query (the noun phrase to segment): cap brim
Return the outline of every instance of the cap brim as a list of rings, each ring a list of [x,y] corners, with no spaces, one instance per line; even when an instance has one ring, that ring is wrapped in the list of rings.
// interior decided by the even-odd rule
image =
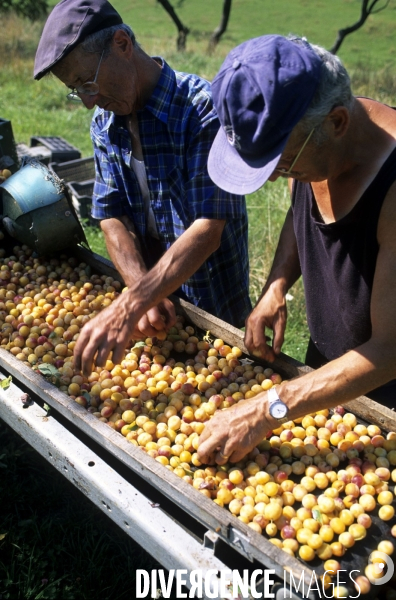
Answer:
[[[208,159],[208,170],[210,177],[215,184],[222,189],[230,193],[242,195],[251,193],[261,188],[271,175],[276,167],[278,163],[283,150],[287,142],[288,136],[285,137],[280,144],[269,153],[259,159],[251,160],[242,158],[235,148],[231,146],[223,129],[220,128],[215,138],[210,151]]]

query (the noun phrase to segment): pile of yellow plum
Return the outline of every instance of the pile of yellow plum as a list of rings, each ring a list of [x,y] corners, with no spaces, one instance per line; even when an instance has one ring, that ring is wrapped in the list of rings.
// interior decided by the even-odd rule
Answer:
[[[207,422],[216,412],[253,397],[282,381],[280,375],[243,357],[240,348],[228,346],[223,340],[200,336],[181,316],[169,332],[131,344],[120,365],[108,360],[104,368],[96,367],[87,379],[75,370],[73,364],[73,349],[82,326],[113,301],[121,291],[122,284],[111,277],[91,273],[90,266],[66,256],[48,259],[36,258],[27,246],[15,246],[10,257],[0,248],[0,344],[17,358],[40,372],[96,417],[107,424],[218,505],[226,508],[242,522],[259,534],[264,533],[272,543],[287,553],[309,562],[317,558],[324,560],[325,584],[341,567],[340,559],[348,550],[365,538],[374,514],[388,523],[390,532],[395,538],[393,485],[396,481],[396,432],[383,435],[378,426],[359,424],[355,416],[339,406],[332,412],[324,410],[284,424],[270,434],[240,463],[221,466],[203,466],[197,456],[199,437]],[[369,591],[371,582],[382,576],[374,561],[356,581],[362,594]],[[377,552],[392,555],[393,545],[390,539],[379,542]]]

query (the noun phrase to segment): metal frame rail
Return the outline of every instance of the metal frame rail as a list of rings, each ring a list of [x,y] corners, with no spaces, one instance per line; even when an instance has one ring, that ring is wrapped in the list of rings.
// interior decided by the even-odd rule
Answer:
[[[22,390],[12,382],[7,390],[0,389],[0,417],[88,498],[161,564],[167,569],[185,569],[189,572],[198,568],[204,573],[212,569],[225,570],[229,568],[214,555],[214,545],[208,547],[200,543],[158,505],[149,499],[67,429],[36,403],[25,409],[21,400]]]

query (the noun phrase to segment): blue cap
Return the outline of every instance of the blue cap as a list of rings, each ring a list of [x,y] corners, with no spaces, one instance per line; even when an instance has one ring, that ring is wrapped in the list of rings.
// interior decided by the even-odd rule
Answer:
[[[278,163],[292,130],[305,113],[316,91],[321,77],[322,60],[304,39],[297,43],[278,35],[266,35],[243,43],[229,53],[212,83],[212,95],[221,126],[212,146],[208,160],[208,168],[211,179],[221,188],[231,193],[248,194],[260,188],[268,179]]]
[[[107,0],[63,0],[54,7],[47,20],[43,30],[36,54],[34,68],[34,79],[39,80],[90,34],[123,22],[121,16]]]

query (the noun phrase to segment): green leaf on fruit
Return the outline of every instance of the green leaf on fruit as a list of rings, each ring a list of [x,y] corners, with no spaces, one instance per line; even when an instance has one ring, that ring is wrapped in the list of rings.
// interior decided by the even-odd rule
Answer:
[[[91,398],[90,394],[86,391],[85,390],[81,392],[81,395],[85,397],[86,398],[88,402],[92,399]]]
[[[1,388],[7,390],[9,387],[12,381],[12,376],[8,376],[10,377],[1,380],[0,383]]]
[[[48,337],[50,339],[56,338],[59,337],[55,332],[51,332]]]
[[[37,366],[37,370],[45,377],[60,377],[60,373],[58,369],[53,365],[48,363],[43,363]]]
[[[314,520],[315,520],[321,524],[323,524],[323,520],[322,516],[321,511],[317,509],[313,509],[313,512],[312,510]]]
[[[60,373],[57,368],[52,365],[48,363],[41,363],[41,365],[37,365],[36,370],[51,383],[59,387],[60,381]]]
[[[132,349],[132,350],[136,348],[144,347],[146,345],[144,341],[140,341],[136,342]]]

